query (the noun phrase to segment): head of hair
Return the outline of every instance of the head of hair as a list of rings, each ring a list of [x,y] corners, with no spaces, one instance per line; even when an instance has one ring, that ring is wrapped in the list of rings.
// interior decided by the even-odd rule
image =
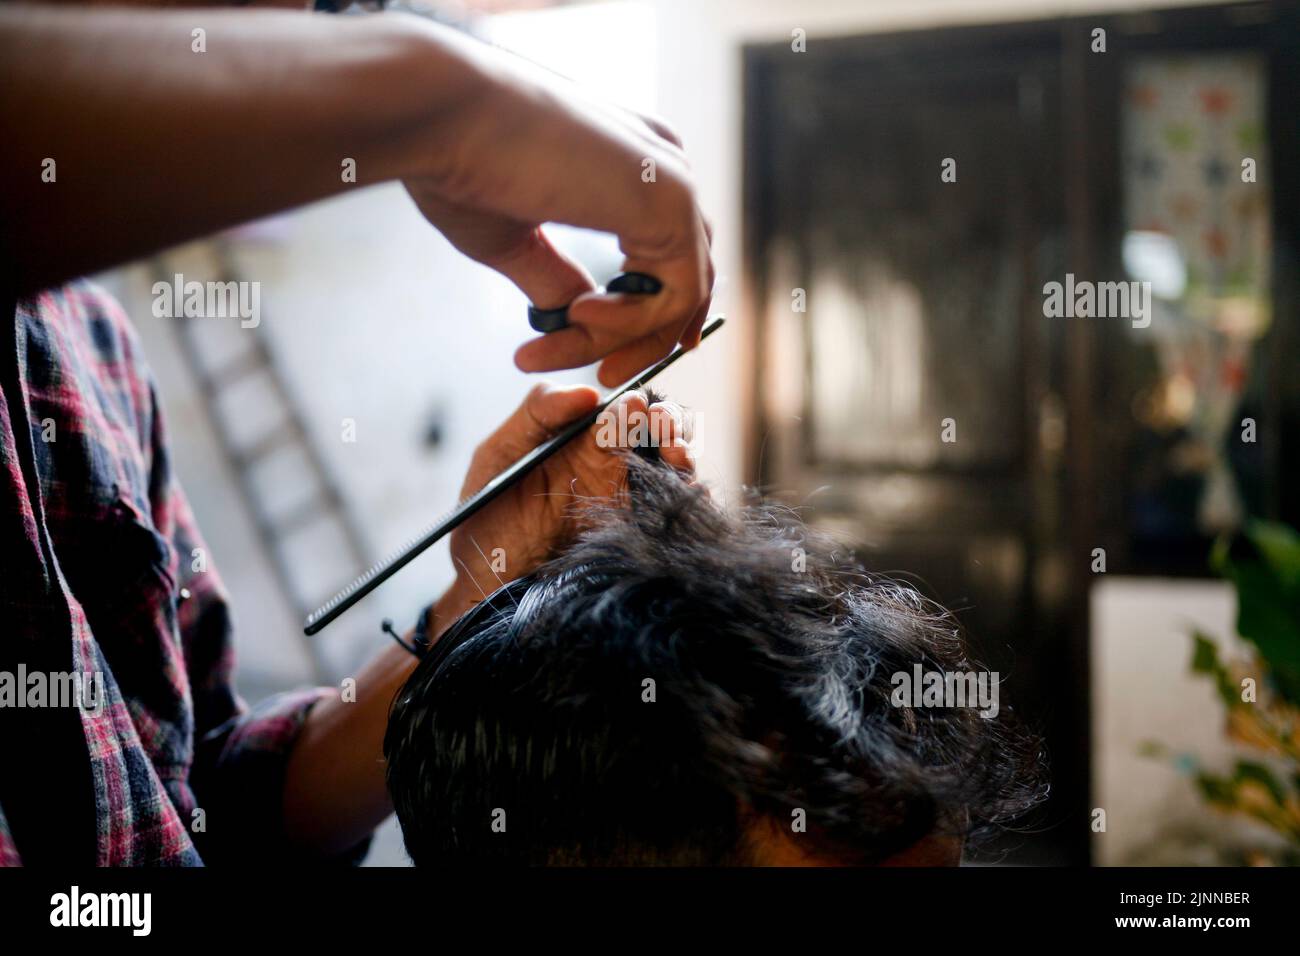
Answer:
[[[599,509],[573,544],[533,575],[507,585],[457,625],[451,654],[425,658],[395,699],[385,740],[388,782],[408,852],[415,863],[511,862],[524,864],[713,865],[755,862],[754,836],[764,825],[789,832],[800,810],[806,827],[791,838],[820,860],[845,864],[878,864],[937,834],[978,837],[1019,817],[1045,795],[1039,745],[1004,704],[992,720],[969,708],[913,709],[891,704],[891,676],[919,664],[942,672],[977,670],[956,619],[908,586],[866,573],[844,549],[817,535],[788,510],[760,503],[729,512],[665,465],[630,457],[627,499]]]

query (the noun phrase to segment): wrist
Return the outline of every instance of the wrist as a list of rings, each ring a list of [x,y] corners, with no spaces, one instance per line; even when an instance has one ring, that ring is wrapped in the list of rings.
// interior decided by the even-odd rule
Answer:
[[[470,133],[468,126],[475,114],[483,111],[482,100],[491,84],[483,59],[481,44],[449,28],[406,14],[389,14],[377,19],[388,21],[395,52],[387,90],[402,97],[402,115],[394,140],[398,152],[393,179],[442,181],[454,173],[455,149]]]
[[[457,99],[475,81],[464,57],[443,34],[451,32],[413,16],[395,13],[351,18],[322,17],[329,29],[316,39],[316,49],[328,51],[317,57],[308,52],[301,72],[302,90],[295,89],[302,135],[356,160],[356,183],[367,184],[425,176],[440,161],[441,143],[447,142],[445,127],[457,104]]]

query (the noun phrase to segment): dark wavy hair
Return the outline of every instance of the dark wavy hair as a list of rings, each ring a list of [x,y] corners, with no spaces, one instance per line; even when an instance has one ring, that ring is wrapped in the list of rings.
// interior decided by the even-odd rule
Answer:
[[[409,854],[416,864],[486,862],[537,864],[744,864],[753,860],[750,836],[757,821],[789,830],[794,811],[804,810],[807,832],[791,833],[815,857],[838,863],[877,864],[933,835],[978,835],[1021,816],[1046,795],[1040,746],[1004,703],[992,720],[967,707],[916,709],[891,705],[891,675],[919,664],[930,670],[977,672],[956,619],[908,586],[870,575],[786,510],[758,503],[730,514],[666,466],[631,457],[627,501],[602,509],[575,543],[535,574],[500,589],[442,637],[454,651],[425,658],[395,699],[385,740],[388,783]]]

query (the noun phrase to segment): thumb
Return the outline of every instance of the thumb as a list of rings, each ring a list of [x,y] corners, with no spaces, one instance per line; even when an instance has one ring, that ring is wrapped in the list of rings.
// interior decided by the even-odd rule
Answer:
[[[462,497],[472,494],[494,477],[566,425],[594,409],[599,403],[599,393],[589,386],[561,386],[542,381],[532,388],[518,409],[475,450],[462,492]]]

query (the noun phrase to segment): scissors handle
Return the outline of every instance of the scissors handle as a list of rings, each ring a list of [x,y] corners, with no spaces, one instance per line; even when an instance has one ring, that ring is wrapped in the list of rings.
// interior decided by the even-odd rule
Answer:
[[[662,288],[662,282],[655,277],[644,273],[628,272],[619,274],[609,282],[606,288],[607,292],[642,295],[656,295]],[[536,331],[544,333],[554,332],[569,326],[568,305],[550,309],[542,309],[530,304],[528,308],[529,325]]]

